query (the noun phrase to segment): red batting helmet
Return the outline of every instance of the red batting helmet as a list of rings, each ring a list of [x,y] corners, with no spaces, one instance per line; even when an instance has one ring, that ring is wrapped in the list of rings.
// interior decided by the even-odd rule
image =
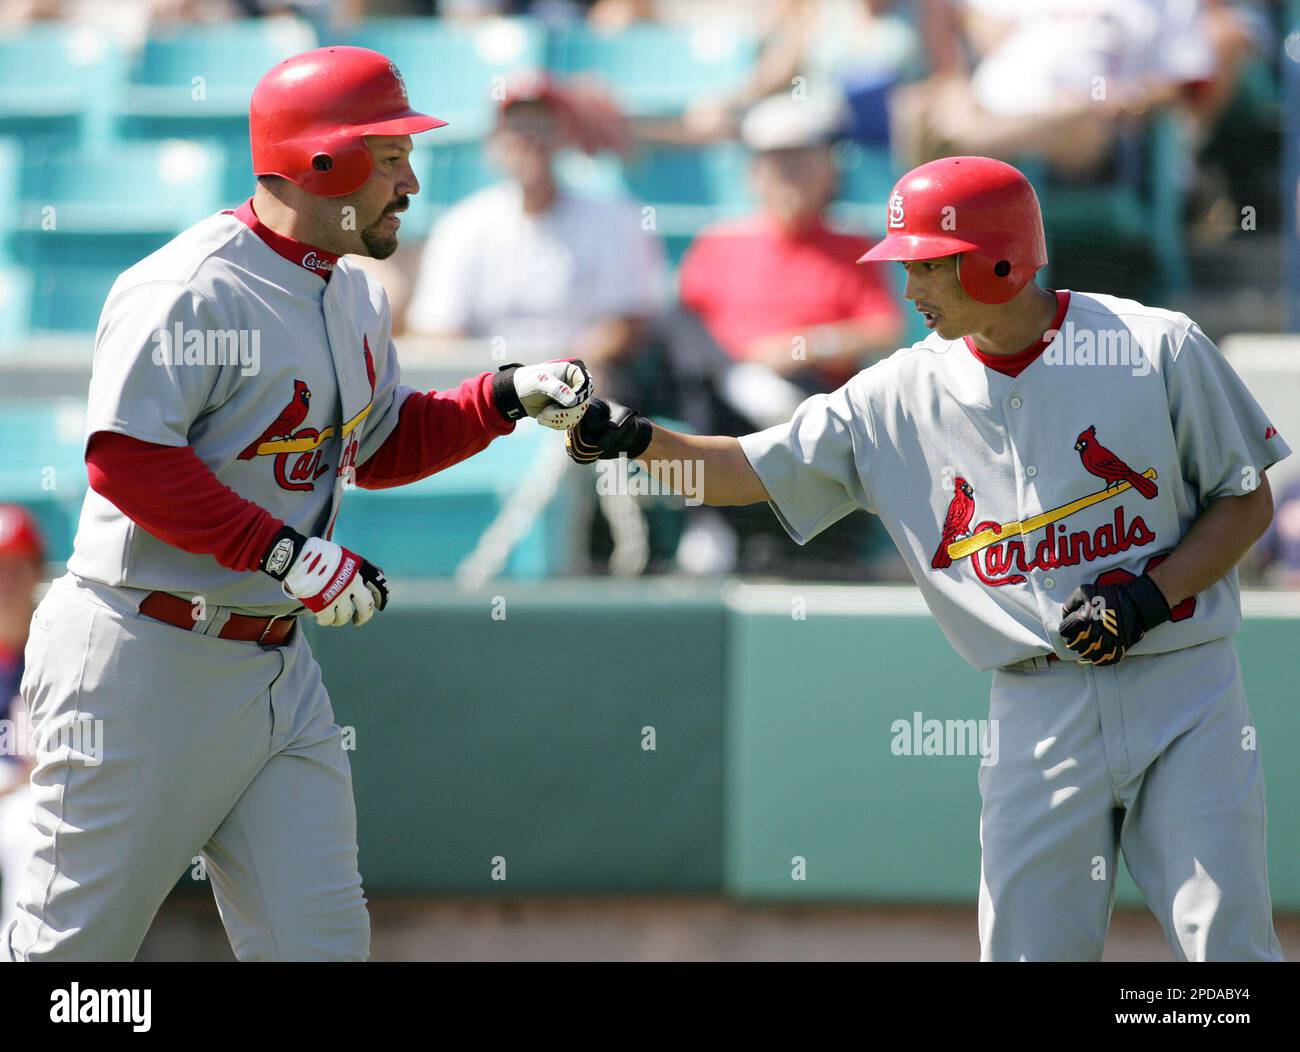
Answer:
[[[24,556],[39,564],[44,564],[44,549],[39,529],[34,518],[24,507],[14,504],[0,504],[0,555],[11,554]]]
[[[915,168],[896,183],[888,202],[886,237],[860,258],[859,262],[887,260],[912,261],[959,255],[958,274],[961,285],[972,298],[988,304],[1005,303],[1022,290],[1047,261],[1044,230],[1038,199],[1026,176],[1009,164],[989,158],[968,156],[939,159]]]
[[[254,174],[286,177],[312,194],[327,197],[345,196],[358,190],[369,178],[373,162],[363,136],[412,134],[447,125],[445,121],[410,109],[402,75],[386,56],[369,49],[341,46],[318,49],[285,59],[264,75],[255,87],[250,104],[250,134]]]

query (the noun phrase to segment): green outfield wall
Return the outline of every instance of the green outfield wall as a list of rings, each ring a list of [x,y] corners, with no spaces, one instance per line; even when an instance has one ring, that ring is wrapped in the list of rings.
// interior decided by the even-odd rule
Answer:
[[[983,720],[992,674],[974,672],[952,652],[913,589],[729,585],[583,580],[550,585],[510,583],[480,591],[400,583],[381,627],[310,632],[340,722],[347,730],[356,787],[362,871],[369,894],[712,893],[775,901],[973,902],[978,884],[978,755],[894,755],[894,720]],[[1247,620],[1237,638],[1266,773],[1270,820],[1270,875],[1276,907],[1300,911],[1300,773],[1291,757],[1300,734],[1300,596],[1247,593]],[[1119,902],[1141,902],[1129,877],[1122,875]]]

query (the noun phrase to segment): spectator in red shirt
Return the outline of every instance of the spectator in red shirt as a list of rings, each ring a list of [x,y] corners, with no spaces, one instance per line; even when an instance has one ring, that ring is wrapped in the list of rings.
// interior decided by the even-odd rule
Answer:
[[[867,238],[831,230],[822,214],[835,196],[837,172],[830,144],[844,117],[843,100],[774,96],[756,105],[742,123],[742,137],[753,152],[751,180],[760,208],[756,215],[706,229],[688,250],[681,268],[681,299],[733,360],[761,364],[808,390],[829,390],[844,383],[871,358],[896,350],[902,329],[901,311],[877,269],[859,266],[856,261],[873,244]]]
[[[719,404],[708,431],[740,434],[787,420],[806,395],[839,387],[874,358],[897,350],[903,326],[900,308],[880,275],[855,262],[873,243],[868,239],[831,230],[822,215],[836,194],[837,171],[830,143],[848,115],[843,100],[815,90],[806,97],[774,96],[756,105],[742,122],[741,135],[753,154],[751,180],[760,207],[756,216],[706,229],[688,250],[680,273],[680,295],[683,306],[697,317],[731,363],[710,378]],[[690,573],[741,573],[839,581],[901,579],[907,572],[876,519],[850,515],[820,536],[818,548],[791,545],[772,516],[756,513],[754,508],[692,509],[677,552],[677,565]]]

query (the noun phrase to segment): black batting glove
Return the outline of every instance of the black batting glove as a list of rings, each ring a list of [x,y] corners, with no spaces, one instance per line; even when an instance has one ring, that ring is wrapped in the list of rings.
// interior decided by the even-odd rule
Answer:
[[[644,452],[652,438],[653,426],[647,418],[625,406],[593,397],[583,418],[566,432],[566,449],[571,459],[578,463],[587,464],[599,459],[614,459],[625,453],[630,458],[636,458]]]
[[[1102,667],[1116,664],[1148,631],[1170,619],[1171,610],[1162,592],[1149,575],[1144,574],[1131,582],[1097,587],[1086,583],[1074,591],[1063,606],[1059,631],[1067,647],[1079,655],[1079,663]]]

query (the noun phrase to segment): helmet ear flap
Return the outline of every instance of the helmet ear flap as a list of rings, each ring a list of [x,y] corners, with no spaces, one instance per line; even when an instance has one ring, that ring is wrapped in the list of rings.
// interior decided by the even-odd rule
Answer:
[[[973,298],[983,303],[993,305],[1005,303],[1015,297],[1032,278],[1035,268],[1023,266],[1017,268],[1007,256],[1007,245],[997,243],[998,238],[989,238],[995,243],[985,248],[962,254],[958,261],[958,276],[963,289]]]
[[[343,196],[355,192],[367,181],[373,168],[372,157],[363,136],[348,137],[342,134],[329,142],[319,144],[314,152],[304,159],[306,168],[302,185],[312,193],[328,197]]]

